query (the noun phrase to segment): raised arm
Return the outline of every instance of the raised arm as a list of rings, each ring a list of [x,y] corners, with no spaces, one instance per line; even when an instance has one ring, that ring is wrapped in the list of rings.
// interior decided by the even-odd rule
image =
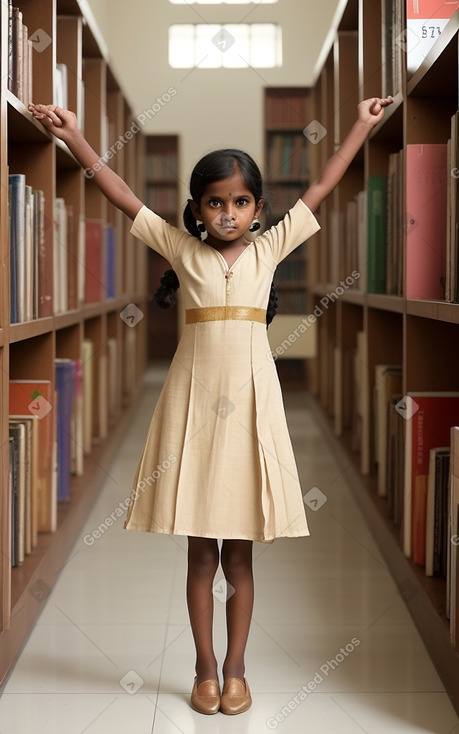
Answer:
[[[310,186],[302,197],[303,201],[313,213],[320,204],[339,182],[371,130],[383,117],[385,107],[392,103],[392,97],[380,98],[375,97],[361,102],[358,107],[358,118],[339,148],[330,158],[320,172],[317,178]]]
[[[143,204],[135,195],[126,183],[110,168],[104,162],[91,147],[78,128],[75,113],[53,105],[29,104],[29,111],[49,130],[57,137],[64,141],[85,171],[90,171],[91,176],[104,195],[118,208],[133,220]]]

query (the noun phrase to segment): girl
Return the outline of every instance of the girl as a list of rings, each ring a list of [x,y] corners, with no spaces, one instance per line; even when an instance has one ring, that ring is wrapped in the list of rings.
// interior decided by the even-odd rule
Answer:
[[[264,204],[260,171],[251,157],[239,150],[224,150],[206,155],[193,169],[184,220],[188,232],[177,230],[147,208],[109,166],[104,165],[79,131],[74,113],[52,105],[29,105],[29,109],[43,125],[66,144],[82,166],[94,173],[94,180],[106,197],[133,220],[131,232],[171,262],[182,288],[185,311],[185,326],[154,413],[134,482],[125,528],[129,530],[188,535],[187,603],[196,652],[196,673],[191,698],[192,707],[202,713],[240,714],[251,706],[251,695],[245,675],[244,657],[253,607],[252,541],[272,542],[274,538],[309,535],[297,471],[287,427],[279,382],[266,335],[266,311],[274,269],[290,252],[320,228],[312,213],[336,186],[372,128],[381,120],[391,99],[370,98],[359,104],[358,118],[337,152],[331,157],[315,181],[280,222],[250,243],[246,232],[255,229]],[[213,580],[220,560],[227,583],[227,652],[222,668],[224,687],[220,693],[212,636],[213,608]],[[220,557],[217,541],[223,539]]]

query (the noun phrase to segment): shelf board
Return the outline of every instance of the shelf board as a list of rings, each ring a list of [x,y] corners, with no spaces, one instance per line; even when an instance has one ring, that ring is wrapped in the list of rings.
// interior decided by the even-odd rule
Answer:
[[[356,305],[363,306],[364,304],[365,294],[361,290],[353,288],[348,289],[338,298],[344,302],[351,303]]]
[[[442,301],[427,301],[406,299],[406,314],[453,323],[459,323],[459,304],[449,303]]]
[[[367,293],[366,296],[366,302],[369,307],[400,313],[404,313],[404,298],[400,296],[389,295],[385,294]]]
[[[308,176],[299,174],[294,174],[272,175],[268,173],[268,180],[269,184],[299,184],[305,186],[305,191],[308,184]]]
[[[413,74],[406,83],[407,95],[434,96],[457,96],[458,71],[457,66],[457,51],[459,24],[459,8],[451,18],[441,34],[437,39],[419,68]]]
[[[16,142],[51,142],[53,137],[34,116],[30,113],[26,107],[9,89],[6,94],[8,112],[8,135],[9,141]]]
[[[39,318],[26,322],[11,324],[9,326],[9,339],[10,343],[26,340],[53,331],[55,318],[54,316],[49,316],[47,317]]]

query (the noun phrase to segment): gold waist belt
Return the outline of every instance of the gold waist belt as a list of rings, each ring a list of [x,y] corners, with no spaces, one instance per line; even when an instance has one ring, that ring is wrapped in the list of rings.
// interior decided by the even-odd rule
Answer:
[[[185,310],[185,323],[190,324],[200,322],[223,320],[245,320],[254,321],[266,324],[266,310],[260,308],[236,306],[218,306],[214,307],[207,307],[188,309]]]

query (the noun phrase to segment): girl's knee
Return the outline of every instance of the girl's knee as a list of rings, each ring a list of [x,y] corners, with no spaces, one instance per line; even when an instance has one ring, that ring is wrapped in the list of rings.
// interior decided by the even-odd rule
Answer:
[[[234,578],[240,576],[245,576],[252,573],[252,541],[224,541],[222,546],[221,559],[222,570],[226,578]]]
[[[216,541],[212,539],[189,538],[188,559],[188,566],[190,570],[203,576],[215,575],[218,566],[219,560],[218,546]]]

